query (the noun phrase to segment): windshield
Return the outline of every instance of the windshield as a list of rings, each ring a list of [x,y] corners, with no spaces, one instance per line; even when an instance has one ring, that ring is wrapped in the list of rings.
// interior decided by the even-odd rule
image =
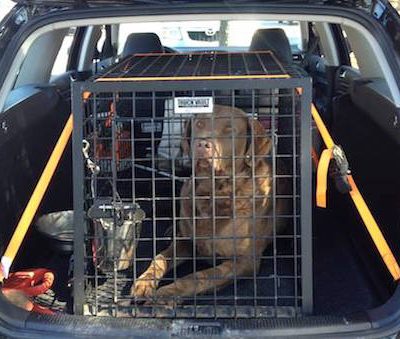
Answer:
[[[252,36],[257,29],[264,28],[282,28],[285,32],[289,40],[293,54],[302,50],[302,44],[300,24],[298,21],[277,21],[243,20],[234,20],[228,21],[222,20],[220,21],[192,21],[170,22],[135,23],[121,24],[119,30],[119,47],[118,52],[121,53],[127,37],[130,33],[139,32],[152,32],[158,35],[163,45],[174,49],[180,52],[195,50],[206,50],[211,49],[215,50],[236,51],[247,50],[251,42]]]

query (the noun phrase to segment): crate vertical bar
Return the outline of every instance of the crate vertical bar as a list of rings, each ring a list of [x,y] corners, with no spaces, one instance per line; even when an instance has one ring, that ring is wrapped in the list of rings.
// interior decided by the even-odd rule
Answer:
[[[311,78],[305,78],[303,83],[304,85],[301,97],[300,137],[300,149],[301,153],[300,157],[301,179],[301,201],[300,205],[301,211],[301,265],[302,287],[302,310],[304,314],[311,314],[313,309],[313,286],[312,263],[312,192],[311,184],[312,182],[312,168],[311,149],[312,145],[311,138],[311,115],[312,91]]]
[[[74,177],[73,186],[74,226],[74,239],[73,270],[74,278],[73,282],[74,314],[83,315],[83,307],[85,298],[84,279],[84,266],[85,250],[84,235],[85,231],[84,208],[84,168],[82,151],[83,129],[83,93],[81,83],[77,82],[72,82],[72,101],[73,123],[73,179]]]

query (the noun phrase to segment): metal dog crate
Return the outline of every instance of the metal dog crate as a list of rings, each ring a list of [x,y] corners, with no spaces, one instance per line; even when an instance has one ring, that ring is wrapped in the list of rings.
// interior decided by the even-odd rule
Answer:
[[[165,54],[134,55],[125,59],[104,74],[83,82],[74,82],[72,86],[74,123],[73,143],[74,159],[74,310],[76,314],[123,317],[210,318],[244,318],[291,317],[312,313],[311,164],[311,80],[292,67],[281,65],[270,51],[245,53]],[[158,280],[158,289],[150,296],[139,296],[129,291],[158,253],[169,246],[173,249],[173,255],[164,262],[172,266],[169,272]],[[242,225],[265,225],[272,225],[271,233],[247,235],[247,244],[252,244],[252,252],[242,256],[236,253],[240,239],[236,234]],[[186,277],[194,291],[191,295],[156,296],[159,289]],[[204,150],[203,146],[212,148],[205,167],[210,166],[207,184],[210,192],[198,197],[201,168],[197,153]],[[193,124],[200,128],[210,123],[211,145],[199,144]],[[213,286],[221,279],[213,268],[228,263],[233,266],[222,287]],[[246,134],[236,134],[239,128],[232,106],[244,112],[247,127]],[[271,151],[256,158],[257,138],[268,138]],[[216,108],[226,113],[232,125],[221,133]],[[217,236],[225,217],[233,231],[231,236]],[[252,207],[244,222],[237,202],[249,202]],[[179,256],[176,249],[180,241],[189,243],[190,255]],[[236,207],[219,216],[219,204],[223,201]],[[208,241],[212,249],[210,255],[204,255],[200,248],[201,241]],[[256,163],[269,166],[269,174],[261,174],[255,171]],[[269,194],[260,196],[258,185],[269,182]],[[184,222],[194,231],[188,236],[182,236],[180,229]],[[227,256],[219,253],[232,243],[234,253]],[[196,293],[201,283],[213,287],[205,293]],[[229,171],[217,170],[215,159],[226,165]],[[238,267],[245,261],[247,274],[237,274]],[[218,189],[225,186],[229,187],[227,196],[219,196]],[[202,235],[200,229],[205,218],[210,229]],[[270,243],[261,254],[257,244],[264,242]],[[251,161],[245,172],[239,171],[244,161]],[[205,212],[199,211],[200,201],[207,201]],[[260,203],[260,198],[269,206],[267,214]],[[239,177],[246,172],[245,189]],[[190,202],[191,211],[183,206],[185,200]],[[184,185],[191,188],[186,194],[181,192]],[[183,147],[184,141],[190,146],[185,154]],[[247,155],[234,153],[243,148]],[[255,123],[263,127],[255,133]],[[250,192],[247,196],[239,193],[246,189]],[[208,269],[211,275],[201,275]]]

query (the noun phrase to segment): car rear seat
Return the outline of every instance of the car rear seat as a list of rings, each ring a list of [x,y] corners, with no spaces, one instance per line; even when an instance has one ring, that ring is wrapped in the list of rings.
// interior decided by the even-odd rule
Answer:
[[[258,29],[254,34],[248,51],[272,51],[275,55],[283,64],[287,64],[291,65],[293,62],[293,58],[291,49],[289,41],[283,29],[277,28],[270,29]]]
[[[155,153],[158,146],[162,133],[162,120],[154,121],[150,119],[145,121],[142,118],[152,117],[153,107],[152,92],[137,92],[136,97],[141,99],[135,100],[135,116],[142,119],[134,123],[134,135],[136,140],[135,145],[135,158],[143,158],[146,154],[151,152],[151,139],[154,131],[155,145]],[[154,33],[131,33],[127,38],[121,56],[124,58],[136,54],[160,53],[164,53],[164,49],[158,36]],[[117,103],[117,114],[123,116],[125,111],[127,115],[132,115],[132,100],[124,100]],[[158,98],[156,93],[155,102],[155,110],[154,114],[156,118],[160,118],[164,117],[164,110],[165,100]],[[132,93],[124,93],[125,98],[129,97]],[[138,140],[143,139],[143,141]]]
[[[272,28],[270,29],[258,29],[254,34],[249,49],[250,52],[271,51],[284,66],[296,67],[293,63],[293,57],[289,41],[283,29],[277,28]],[[266,106],[275,104],[278,109],[277,115],[290,115],[292,111],[292,103],[291,96],[287,96],[291,90],[281,89],[272,93],[279,96],[277,102],[271,103],[271,92],[267,89],[264,97],[260,95],[260,106]],[[292,135],[294,131],[291,117],[289,118],[285,118],[279,117],[279,122],[277,134],[278,140],[280,135]],[[293,154],[293,142],[292,138],[280,138],[279,143],[277,139],[276,142],[278,145],[277,154]],[[287,167],[292,168],[289,163]],[[263,91],[260,90],[261,95]]]
[[[131,33],[127,38],[122,52],[120,57],[124,58],[130,55],[142,53],[164,53],[164,49],[158,36],[154,33]]]

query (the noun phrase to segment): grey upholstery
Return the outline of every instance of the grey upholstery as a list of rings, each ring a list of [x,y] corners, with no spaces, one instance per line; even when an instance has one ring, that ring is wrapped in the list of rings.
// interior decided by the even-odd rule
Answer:
[[[158,36],[154,33],[132,33],[127,37],[121,56],[124,57],[134,54],[141,53],[163,53],[164,49]]]
[[[284,63],[289,64],[293,62],[292,52],[289,41],[283,29],[277,28],[271,29],[259,29],[254,33],[249,49],[251,51],[264,51],[269,50],[273,52],[275,56],[277,56],[280,61]]]

